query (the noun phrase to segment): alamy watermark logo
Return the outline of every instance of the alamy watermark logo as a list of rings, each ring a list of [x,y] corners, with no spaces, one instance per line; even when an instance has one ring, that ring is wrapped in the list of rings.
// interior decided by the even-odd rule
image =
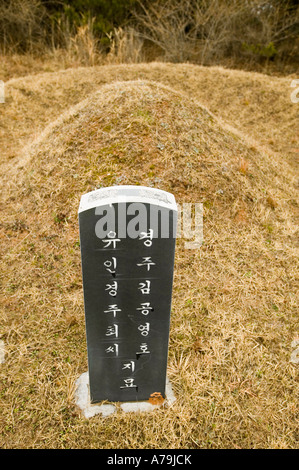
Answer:
[[[185,239],[185,249],[198,249],[202,246],[203,242],[203,203],[183,203],[182,205],[178,204],[178,213],[177,232],[176,234],[177,238],[181,238]]]
[[[3,340],[0,340],[0,364],[5,362],[5,345]]]
[[[290,96],[292,104],[293,103],[299,103],[299,79],[293,79],[290,86],[295,89],[291,94]]]
[[[1,79],[0,81],[0,103],[5,103],[5,90],[4,83]]]
[[[178,209],[177,215],[172,211],[163,210],[162,208],[154,205],[149,206],[138,202],[133,202],[127,205],[123,204],[96,207],[95,211],[95,215],[99,217],[95,225],[95,233],[97,237],[106,241],[111,246],[116,247],[121,238],[145,239],[146,246],[150,246],[152,238],[183,238],[185,241],[185,249],[198,249],[202,246],[203,240],[203,203],[185,203],[177,205]]]

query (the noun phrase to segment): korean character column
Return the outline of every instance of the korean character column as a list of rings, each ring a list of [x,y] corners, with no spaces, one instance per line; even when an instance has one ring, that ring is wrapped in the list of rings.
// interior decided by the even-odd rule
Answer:
[[[104,249],[108,256],[106,258],[106,253],[105,253],[103,265],[104,270],[111,275],[111,281],[105,283],[105,290],[109,296],[109,300],[103,311],[103,313],[107,315],[109,321],[105,332],[105,336],[104,340],[109,340],[108,344],[105,341],[105,354],[109,357],[117,358],[120,353],[118,316],[122,310],[115,301],[118,292],[119,282],[115,280],[117,267],[117,258],[115,250],[117,246],[121,241],[121,239],[116,237],[116,232],[111,231],[107,234],[107,238],[101,240],[104,245]]]

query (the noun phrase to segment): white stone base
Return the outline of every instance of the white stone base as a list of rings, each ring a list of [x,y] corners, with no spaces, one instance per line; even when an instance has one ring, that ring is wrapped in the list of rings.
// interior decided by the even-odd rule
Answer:
[[[116,405],[108,404],[103,404],[99,405],[90,403],[89,386],[89,376],[88,372],[84,372],[77,380],[75,394],[76,405],[81,409],[86,419],[101,413],[104,418],[117,411]],[[149,412],[155,410],[155,409],[165,405],[170,406],[175,402],[176,398],[173,392],[171,384],[167,376],[166,383],[166,397],[164,402],[159,405],[154,405],[147,401],[133,402],[120,402],[120,408],[125,412]]]

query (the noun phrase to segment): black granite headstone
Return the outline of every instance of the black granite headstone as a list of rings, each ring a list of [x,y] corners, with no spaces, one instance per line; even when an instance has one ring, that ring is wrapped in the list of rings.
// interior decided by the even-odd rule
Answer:
[[[177,214],[177,208],[173,195],[161,190],[139,186],[117,186],[96,190],[82,196],[79,209],[79,222],[88,359],[90,394],[91,402],[95,403],[103,400],[116,401],[137,401],[149,399],[151,394],[157,392],[165,397],[166,374],[174,261]]]

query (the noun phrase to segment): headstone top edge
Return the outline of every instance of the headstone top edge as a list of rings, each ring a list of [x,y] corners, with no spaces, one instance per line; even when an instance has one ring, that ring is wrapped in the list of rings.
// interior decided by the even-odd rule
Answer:
[[[120,185],[97,189],[82,195],[80,202],[78,213],[103,205],[125,202],[137,202],[154,204],[177,211],[177,207],[174,195],[163,190],[157,188],[135,185]]]

